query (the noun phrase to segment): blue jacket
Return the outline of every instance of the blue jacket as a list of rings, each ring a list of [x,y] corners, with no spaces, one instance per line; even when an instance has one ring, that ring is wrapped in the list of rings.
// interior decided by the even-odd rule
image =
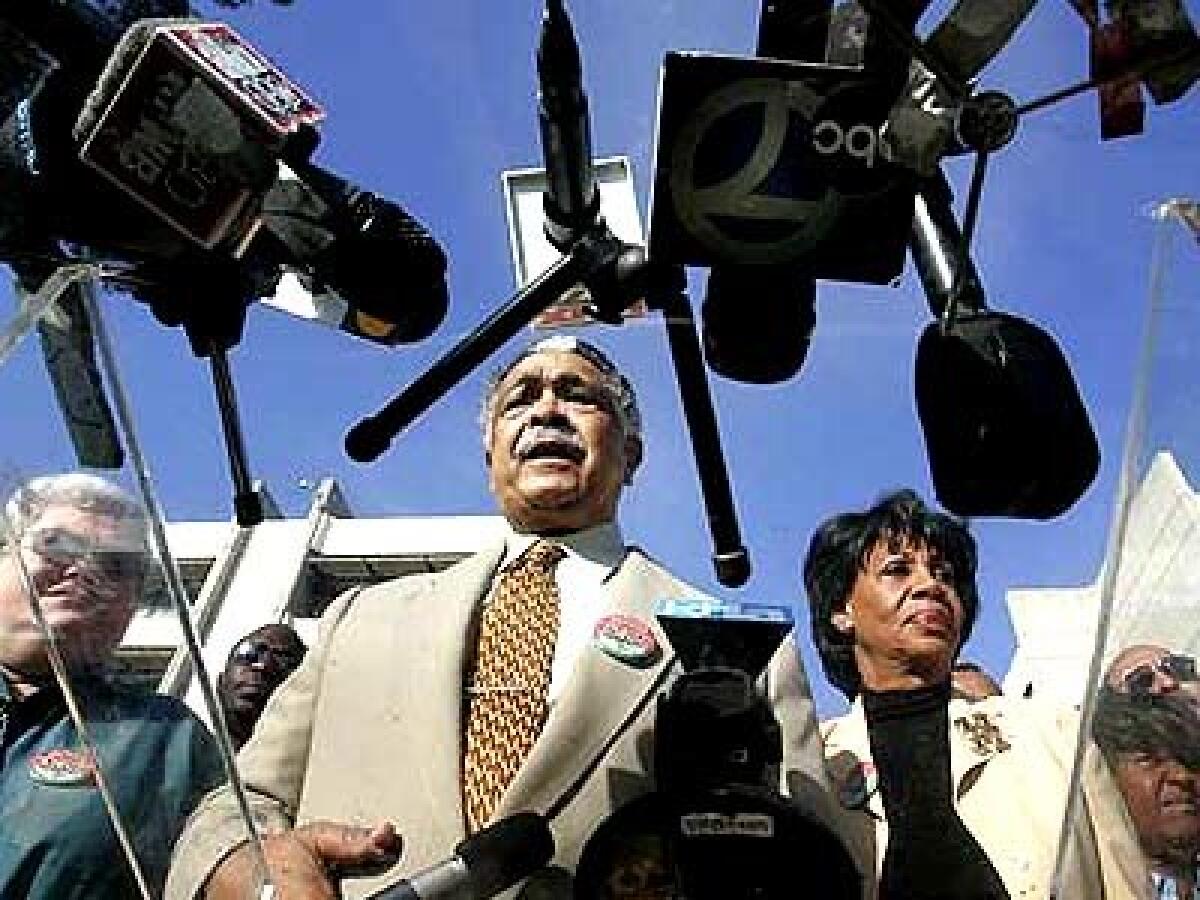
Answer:
[[[0,677],[0,899],[5,900],[118,900],[141,897],[100,795],[60,692],[49,686],[18,702],[11,696],[6,682]],[[172,848],[188,814],[202,796],[222,780],[223,772],[215,741],[202,723],[178,700],[93,680],[77,691],[102,769],[153,895],[160,896]]]

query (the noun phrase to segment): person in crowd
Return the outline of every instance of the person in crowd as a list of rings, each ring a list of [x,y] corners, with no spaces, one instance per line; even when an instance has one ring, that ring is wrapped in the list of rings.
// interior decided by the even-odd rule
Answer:
[[[951,698],[951,670],[979,612],[976,544],[964,524],[927,506],[914,492],[905,490],[887,495],[867,510],[833,516],[816,529],[803,564],[813,638],[827,676],[853,703],[848,715],[823,724],[828,774],[843,809],[842,830],[862,869],[879,873],[870,896],[914,900],[1050,896],[1078,723],[1073,710],[1049,710],[1030,700],[993,696],[974,703]],[[1071,887],[1057,896],[1097,898],[1119,896],[1107,890],[1085,812],[1073,834],[1072,871],[1065,873]]]
[[[256,818],[268,833],[263,844],[273,879],[288,900],[362,896],[445,859],[465,836],[521,810],[546,814],[555,838],[554,864],[534,874],[522,887],[525,897],[569,898],[573,872],[585,841],[610,811],[653,788],[649,770],[656,699],[680,672],[676,656],[653,616],[656,602],[699,594],[625,540],[617,523],[618,500],[643,459],[641,417],[632,387],[600,350],[580,339],[557,337],[535,343],[499,372],[487,389],[481,419],[490,489],[510,528],[499,543],[444,571],[351,591],[326,611],[318,640],[294,675],[281,687],[238,758]],[[177,845],[166,894],[170,899],[250,897],[257,871],[241,818],[227,790],[207,797]],[[789,784],[814,784],[822,777],[819,743],[808,687],[792,638],[782,643],[765,672],[765,692],[785,731],[783,772]],[[339,877],[370,868],[387,871],[360,878]]]
[[[991,675],[978,664],[970,661],[958,660],[953,664],[951,672],[951,685],[953,695],[966,700],[975,701],[994,696],[999,696],[1003,693],[1001,687]]]
[[[1200,716],[1200,681],[1194,656],[1175,653],[1159,645],[1137,644],[1125,647],[1113,657],[1106,671],[1104,682],[1110,689],[1127,694],[1159,696],[1174,695],[1188,704],[1193,711]]]
[[[224,668],[217,680],[217,693],[234,748],[239,750],[250,736],[267,703],[277,688],[301,663],[308,649],[292,627],[282,623],[270,623],[250,632],[231,649]]]
[[[173,842],[192,808],[222,777],[221,759],[209,731],[178,700],[125,687],[112,675],[111,659],[134,613],[149,561],[143,510],[126,491],[96,476],[76,473],[38,477],[20,486],[6,503],[0,563],[0,842],[0,897],[28,900],[142,897],[142,886],[154,897],[160,896]],[[73,702],[85,726],[80,730],[68,710]],[[130,846],[123,848],[116,822],[123,828]],[[64,681],[55,678],[55,647]],[[107,806],[100,787],[108,789],[114,809]]]
[[[1144,856],[1147,880],[1157,900],[1195,900],[1200,894],[1197,878],[1197,864],[1200,859],[1200,723],[1189,703],[1178,695],[1132,695],[1102,686],[1092,724],[1092,735],[1120,791]]]

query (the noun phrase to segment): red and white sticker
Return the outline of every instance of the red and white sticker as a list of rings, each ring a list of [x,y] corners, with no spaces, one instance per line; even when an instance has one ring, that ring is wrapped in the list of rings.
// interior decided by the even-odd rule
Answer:
[[[594,631],[593,642],[597,648],[615,659],[635,665],[647,665],[657,657],[659,650],[658,642],[651,627],[645,622],[632,616],[614,614],[602,618],[597,624]]]
[[[52,750],[31,754],[28,765],[31,779],[37,783],[50,786],[86,786],[94,783],[96,767],[94,758],[91,753],[85,750],[74,750],[66,748],[56,748]]]

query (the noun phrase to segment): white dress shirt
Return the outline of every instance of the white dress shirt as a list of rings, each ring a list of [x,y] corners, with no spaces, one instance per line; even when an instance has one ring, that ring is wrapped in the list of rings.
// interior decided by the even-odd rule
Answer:
[[[506,548],[501,570],[507,567],[538,540],[547,540],[563,548],[567,554],[555,567],[555,579],[559,590],[561,616],[552,665],[548,700],[552,705],[561,694],[575,664],[592,639],[596,625],[608,610],[609,601],[603,586],[623,560],[626,550],[619,528],[615,522],[607,522],[578,532],[548,538],[510,530],[506,538]]]

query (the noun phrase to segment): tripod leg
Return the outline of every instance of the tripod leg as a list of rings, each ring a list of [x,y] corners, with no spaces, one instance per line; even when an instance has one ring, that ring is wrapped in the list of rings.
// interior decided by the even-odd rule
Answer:
[[[713,562],[718,581],[727,587],[739,587],[748,580],[751,570],[749,555],[742,542],[720,438],[716,416],[692,311],[685,292],[674,290],[664,292],[656,304],[662,310],[685,419],[687,423],[714,547]]]

